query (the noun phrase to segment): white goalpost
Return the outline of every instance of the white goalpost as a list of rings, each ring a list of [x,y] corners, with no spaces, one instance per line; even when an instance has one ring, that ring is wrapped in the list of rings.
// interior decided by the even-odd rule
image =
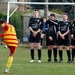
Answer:
[[[58,2],[8,2],[7,5],[8,3],[7,8],[7,23],[9,23],[9,19],[16,10],[17,10],[18,6],[14,9],[14,10],[10,15],[10,4],[32,4],[37,5],[35,4],[42,5],[75,5],[75,3],[71,3],[65,2],[66,3]]]

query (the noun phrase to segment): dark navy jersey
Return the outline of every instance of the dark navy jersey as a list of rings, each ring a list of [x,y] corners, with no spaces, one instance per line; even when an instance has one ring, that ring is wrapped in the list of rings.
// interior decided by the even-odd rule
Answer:
[[[35,31],[39,30],[37,29],[42,29],[42,20],[39,16],[39,18],[31,17],[29,21],[29,27],[30,27]]]
[[[66,31],[70,30],[71,23],[69,21],[65,21],[64,23],[64,21],[60,21],[58,24],[58,31],[62,32],[60,33],[65,33]]]
[[[46,31],[50,34],[56,34],[56,33],[58,29],[57,30],[58,25],[58,21],[56,20],[49,20],[51,19],[47,20],[46,25],[48,27],[45,27],[49,30]]]
[[[44,22],[43,25],[43,31],[46,32],[46,22]]]
[[[71,26],[71,34],[74,34],[75,36],[75,21],[74,21]]]

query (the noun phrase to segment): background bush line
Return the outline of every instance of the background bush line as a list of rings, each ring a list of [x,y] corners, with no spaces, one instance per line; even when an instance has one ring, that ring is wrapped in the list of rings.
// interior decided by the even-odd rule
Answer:
[[[13,26],[14,24],[14,28],[15,27],[18,39],[20,39],[21,35],[20,37],[20,32],[19,32],[21,29],[21,16],[20,18],[21,15],[22,14],[17,12],[10,17],[10,21],[9,21]],[[7,20],[7,16],[6,12],[0,12],[0,19],[2,19]],[[19,30],[19,31],[18,32],[18,30]]]
[[[20,35],[22,32],[21,27],[22,25],[21,20],[21,16],[26,14],[32,12],[32,10],[28,10],[30,11],[18,12],[18,11],[13,14],[10,18],[10,21],[9,21],[13,26],[14,24],[14,28],[15,27],[18,39],[21,39],[21,35]],[[7,20],[7,12],[0,12],[0,19],[2,19]]]

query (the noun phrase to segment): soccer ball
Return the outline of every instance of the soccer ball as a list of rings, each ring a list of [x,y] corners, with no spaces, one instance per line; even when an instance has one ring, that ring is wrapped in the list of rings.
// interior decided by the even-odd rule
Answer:
[[[7,48],[7,45],[4,45],[4,48]]]

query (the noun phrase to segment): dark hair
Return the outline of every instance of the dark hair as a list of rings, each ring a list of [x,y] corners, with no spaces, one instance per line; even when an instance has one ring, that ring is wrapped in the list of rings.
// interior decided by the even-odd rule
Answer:
[[[62,14],[68,16],[68,14],[66,13],[64,13]]]
[[[55,14],[53,13],[51,14],[50,15],[50,16],[54,16],[55,18]]]
[[[46,15],[45,17],[44,15],[43,19],[47,19]]]
[[[2,23],[7,22],[5,20],[1,19],[0,22],[0,24],[4,24]]]
[[[34,11],[38,11],[36,8]]]

